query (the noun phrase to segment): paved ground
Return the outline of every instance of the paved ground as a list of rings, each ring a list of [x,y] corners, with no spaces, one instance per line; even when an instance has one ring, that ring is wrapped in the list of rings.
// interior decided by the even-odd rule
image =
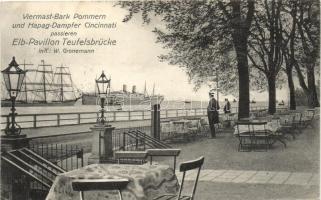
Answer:
[[[316,124],[314,129],[309,128],[305,130],[293,140],[290,136],[285,149],[281,143],[275,143],[272,148],[265,152],[237,152],[238,140],[234,135],[232,130],[227,130],[217,135],[217,139],[200,138],[193,141],[182,143],[172,143],[171,145],[182,150],[177,162],[195,159],[201,156],[205,156],[205,161],[196,193],[196,200],[223,200],[227,199],[236,200],[268,200],[272,199],[277,200],[302,200],[319,199],[319,182],[320,150],[320,137],[319,120]],[[186,191],[190,191],[192,187],[194,173],[187,175]],[[159,163],[166,163],[172,165],[172,159],[160,159]],[[115,124],[115,126],[124,126],[124,124]],[[180,173],[177,172],[180,181]],[[79,128],[84,130],[84,127]]]
[[[203,169],[201,173],[196,196],[196,200],[204,200],[247,199],[252,200],[268,199],[283,200],[294,199],[298,200],[319,199],[319,165],[320,159],[319,124],[315,122],[316,128],[304,130],[295,140],[289,137],[286,149],[282,144],[278,143],[274,144],[272,149],[270,149],[266,152],[237,152],[238,139],[233,136],[232,131],[226,131],[218,135],[216,139],[203,138],[192,142],[187,143],[171,144],[176,148],[182,149],[178,162],[194,159],[200,156],[205,156],[205,161]],[[186,176],[187,180],[186,189],[187,191],[192,189],[192,181],[196,173],[192,172]],[[172,165],[171,160],[159,160],[159,162],[165,162]],[[177,171],[179,181],[181,177]]]
[[[313,185],[319,185],[319,173],[293,172],[269,171],[261,171],[239,170],[211,170],[205,169],[204,171],[203,169],[199,178],[199,181],[203,182],[213,182],[232,183],[236,183],[259,184],[270,184],[291,185],[300,185],[304,186]],[[186,175],[185,179],[190,181],[193,180],[196,174],[196,171],[193,172]],[[181,173],[177,172],[179,181],[181,179]]]

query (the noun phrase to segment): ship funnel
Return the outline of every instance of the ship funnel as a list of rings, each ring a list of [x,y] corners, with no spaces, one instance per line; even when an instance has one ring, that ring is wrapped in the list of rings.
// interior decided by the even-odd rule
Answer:
[[[123,86],[123,92],[127,92],[127,85],[125,83]]]
[[[132,93],[136,93],[136,86],[135,84],[132,88]]]

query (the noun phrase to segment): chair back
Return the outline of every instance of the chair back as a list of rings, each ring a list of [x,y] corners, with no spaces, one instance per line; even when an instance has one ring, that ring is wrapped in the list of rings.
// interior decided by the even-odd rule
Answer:
[[[116,151],[114,154],[116,160],[118,160],[118,164],[120,164],[120,162],[125,160],[134,161],[140,161],[142,165],[147,158],[147,152],[145,151]]]
[[[182,192],[184,184],[185,177],[186,171],[192,170],[194,169],[198,169],[196,177],[194,184],[192,193],[190,197],[190,200],[193,200],[195,194],[198,181],[201,168],[204,162],[204,158],[203,156],[199,158],[198,159],[181,163],[179,168],[181,173],[182,172],[183,172],[182,181],[179,191],[179,194],[177,200],[179,200],[182,194]]]
[[[247,119],[241,119],[243,120],[236,121],[236,125],[238,133],[238,136],[244,135],[248,135],[251,134],[252,131],[251,130],[252,127],[250,125],[250,121]]]
[[[118,190],[120,200],[122,200],[122,196],[121,191],[122,190],[126,188],[129,182],[129,180],[127,179],[80,179],[72,182],[72,186],[73,190],[81,192],[80,193],[80,199],[83,200],[84,200],[84,191],[107,190]]]
[[[265,121],[255,121],[251,122],[251,127],[252,127],[251,131],[252,131],[251,133],[255,136],[260,135],[264,134],[262,135],[267,135],[268,133],[266,128],[267,122]]]
[[[208,125],[208,121],[206,119],[202,118],[200,120],[200,124],[201,126]]]
[[[313,120],[314,119],[315,111],[314,109],[309,109],[305,110],[303,114],[302,113],[303,116],[301,117],[307,120]]]
[[[150,163],[152,166],[153,158],[154,157],[160,157],[158,156],[165,157],[173,157],[174,159],[174,163],[173,168],[175,173],[176,167],[176,159],[179,155],[181,151],[180,149],[148,149],[147,152],[147,156],[151,157],[150,158]]]

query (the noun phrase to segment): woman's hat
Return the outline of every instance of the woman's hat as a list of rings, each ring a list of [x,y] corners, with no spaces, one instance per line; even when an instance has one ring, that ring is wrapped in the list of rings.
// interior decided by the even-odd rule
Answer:
[[[215,94],[214,91],[215,90],[211,90],[210,89],[209,94]]]

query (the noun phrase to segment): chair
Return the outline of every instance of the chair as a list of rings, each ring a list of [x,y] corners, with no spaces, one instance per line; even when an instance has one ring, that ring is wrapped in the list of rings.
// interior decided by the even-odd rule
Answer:
[[[302,113],[297,111],[294,111],[291,113],[294,118],[293,119],[292,125],[295,131],[296,129],[298,132],[299,133],[303,132],[302,131],[302,126],[301,122],[302,123],[301,121],[302,117]]]
[[[209,130],[209,125],[207,120],[203,118],[201,118],[200,121],[200,126],[203,133],[208,134]]]
[[[116,160],[118,160],[118,164],[122,163],[125,164],[142,164],[146,161],[147,157],[147,152],[145,151],[116,151],[114,154]]]
[[[241,120],[236,122],[237,132],[237,136],[239,140],[238,151],[251,151],[253,144],[253,136],[250,125],[250,121],[245,119],[243,119]]]
[[[294,140],[296,138],[295,135],[295,127],[293,125],[294,120],[294,116],[290,114],[282,114],[284,115],[280,115],[280,131],[284,134],[290,134]]]
[[[153,199],[156,200],[194,200],[194,198],[198,181],[201,168],[204,162],[204,158],[203,156],[195,160],[184,162],[180,164],[180,172],[183,172],[182,180],[179,191],[178,195],[168,194],[164,194]],[[198,170],[197,173],[193,188],[192,193],[192,194],[187,196],[182,194],[184,184],[185,176],[186,172],[193,169],[197,169]]]
[[[166,157],[174,157],[174,164],[173,168],[175,172],[176,168],[176,160],[177,156],[179,156],[181,150],[179,149],[148,149],[147,152],[147,156],[151,157],[150,158],[150,163],[151,165],[153,161],[153,157],[163,156]]]
[[[118,190],[118,192],[120,200],[122,200],[122,196],[121,191],[122,190],[126,188],[129,182],[129,180],[127,179],[80,179],[72,182],[72,187],[74,191],[79,191],[80,193],[80,199],[83,200],[84,200],[84,191],[106,190]]]
[[[195,138],[197,135],[197,134],[200,130],[200,120],[192,120],[188,123],[187,124],[187,129],[189,133],[190,137],[191,136],[194,140]]]
[[[267,123],[266,121],[264,122],[259,121],[255,122],[253,121],[251,122],[252,130],[253,138],[254,140],[252,145],[254,146],[251,146],[256,148],[254,149],[258,149],[255,147],[263,146],[265,147],[265,151],[267,151],[270,145],[270,135],[269,131],[267,131],[266,127]]]
[[[303,128],[307,128],[308,126],[312,126],[310,127],[313,128],[313,122],[315,115],[315,110],[313,109],[307,109],[307,111],[306,109],[302,115],[301,122],[301,124]]]
[[[174,157],[174,171],[176,168],[176,160],[177,156],[179,156],[181,150],[179,149],[149,149],[146,151],[116,151],[114,155],[115,155],[115,159],[118,160],[118,164],[122,163],[133,164],[144,164],[147,159],[147,157],[150,157],[150,164],[154,163],[153,162],[153,157]]]
[[[174,128],[173,124],[169,121],[167,122],[162,122],[160,123],[161,131],[161,140],[170,139],[172,136],[173,138]]]
[[[276,140],[277,141],[281,142],[284,146],[286,149],[286,144],[285,139],[286,139],[282,131],[282,127],[280,121],[280,117],[276,116],[273,116],[270,121],[273,125],[273,126],[277,127],[275,133],[273,134],[271,134],[272,140],[273,138],[273,144]]]

